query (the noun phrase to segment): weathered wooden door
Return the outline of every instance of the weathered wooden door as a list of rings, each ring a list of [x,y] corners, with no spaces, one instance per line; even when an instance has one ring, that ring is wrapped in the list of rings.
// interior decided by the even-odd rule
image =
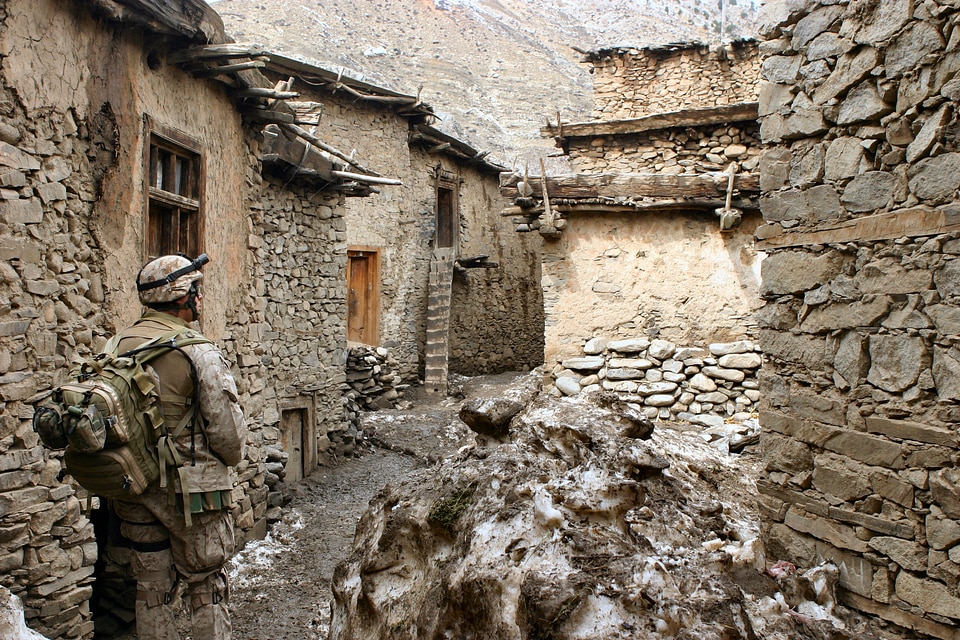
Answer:
[[[292,483],[304,479],[304,446],[305,420],[308,413],[303,409],[291,409],[282,411],[281,425],[283,450],[289,455],[286,465],[286,483]]]
[[[376,346],[378,335],[379,290],[378,261],[378,251],[370,249],[354,249],[348,251],[347,282],[348,289],[347,296],[347,340]]]

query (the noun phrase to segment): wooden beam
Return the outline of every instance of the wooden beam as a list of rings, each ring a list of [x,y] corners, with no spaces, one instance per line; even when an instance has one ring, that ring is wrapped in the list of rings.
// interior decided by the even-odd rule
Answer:
[[[268,98],[272,100],[285,100],[299,97],[301,93],[289,91],[279,91],[274,89],[263,87],[252,87],[234,92],[234,96],[240,98]]]
[[[268,55],[263,46],[255,44],[221,44],[195,47],[170,52],[167,56],[167,61],[172,64],[180,64],[180,63],[223,58],[227,59],[236,58],[252,58]]]
[[[155,0],[90,0],[94,12],[116,22],[133,24],[144,27],[153,32],[190,38],[213,44],[225,43],[224,26],[220,15],[203,0],[168,0],[160,3]]]
[[[217,66],[195,70],[191,72],[194,76],[199,78],[216,76],[221,75],[232,75],[240,71],[253,69],[257,69],[265,67],[268,60],[264,59],[258,59],[229,65]]]
[[[326,152],[342,160],[349,165],[357,168],[360,172],[369,176],[374,176],[378,177],[382,175],[366,168],[354,159],[333,147],[325,143],[312,134],[295,124],[281,123],[279,127],[293,133],[307,142],[321,150]]]
[[[960,208],[954,206],[942,209],[933,209],[922,207],[901,210],[852,219],[830,227],[809,231],[789,232],[757,242],[756,247],[761,250],[817,244],[824,244],[862,241],[867,242],[904,237],[915,237],[960,231]]]
[[[718,199],[697,199],[693,200],[668,200],[627,204],[596,203],[558,204],[552,204],[553,209],[560,214],[625,213],[662,213],[685,212],[712,213],[717,209],[724,206],[726,200]],[[506,207],[499,212],[502,217],[523,216],[535,218],[545,211],[542,205],[534,207],[525,208],[516,206]],[[734,199],[733,204],[738,208],[746,210],[757,210],[759,205],[754,201],[748,200]]]
[[[721,172],[671,175],[661,174],[573,174],[546,177],[547,188],[551,198],[632,197],[649,197],[658,198],[726,196],[729,174]],[[524,178],[514,173],[501,173],[500,186],[501,195],[511,198],[520,197],[516,186]],[[734,189],[744,193],[759,193],[759,175],[751,174],[736,174]],[[532,197],[542,198],[542,188],[537,179],[531,179],[528,183],[533,189]]]
[[[547,126],[540,129],[541,136],[561,139],[575,137],[591,137],[630,134],[677,127],[691,127],[745,121],[756,121],[758,116],[758,102],[713,107],[689,109],[681,111],[662,113],[626,120],[560,124],[556,126]]]

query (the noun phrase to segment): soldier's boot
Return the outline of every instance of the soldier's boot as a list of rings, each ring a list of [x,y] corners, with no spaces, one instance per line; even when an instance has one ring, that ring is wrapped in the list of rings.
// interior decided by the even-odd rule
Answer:
[[[191,612],[192,629],[194,638],[208,640],[230,640],[232,630],[228,611],[229,595],[229,590],[226,571],[222,568],[220,571],[210,575],[200,581],[189,583],[187,587]]]
[[[169,549],[149,552],[137,551],[135,545],[132,563],[137,582],[136,619],[137,632],[139,640],[179,640],[174,613],[171,602],[176,586],[176,574],[173,564],[172,555]]]

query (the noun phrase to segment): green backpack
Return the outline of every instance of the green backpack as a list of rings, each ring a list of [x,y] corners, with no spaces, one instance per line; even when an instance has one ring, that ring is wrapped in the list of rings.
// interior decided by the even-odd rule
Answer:
[[[167,469],[182,467],[182,461],[173,440],[197,419],[199,382],[195,365],[183,350],[183,346],[210,341],[184,326],[162,334],[123,354],[117,354],[119,337],[110,340],[102,353],[84,360],[70,371],[70,381],[57,388],[34,411],[33,426],[45,445],[52,449],[65,449],[64,462],[67,473],[92,494],[110,498],[137,496],[159,478],[161,487],[167,487]],[[157,376],[144,365],[170,350],[178,350],[189,362],[195,390],[192,407],[180,423],[170,428],[163,422]]]

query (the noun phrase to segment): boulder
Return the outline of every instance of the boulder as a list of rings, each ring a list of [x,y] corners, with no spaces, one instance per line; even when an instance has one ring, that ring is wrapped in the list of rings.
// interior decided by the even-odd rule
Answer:
[[[504,398],[481,398],[466,402],[459,412],[460,419],[474,431],[482,435],[501,437],[507,434],[510,421],[524,408],[524,404],[518,401]]]

